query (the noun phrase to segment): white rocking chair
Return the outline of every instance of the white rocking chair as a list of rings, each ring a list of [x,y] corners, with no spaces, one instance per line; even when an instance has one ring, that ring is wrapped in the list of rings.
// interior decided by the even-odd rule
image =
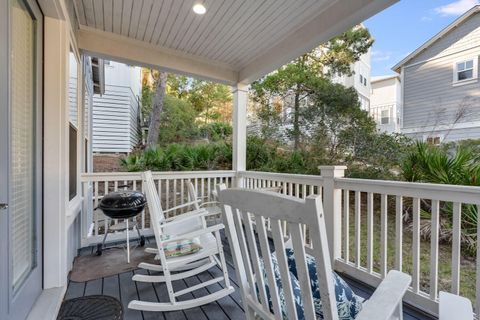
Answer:
[[[138,267],[150,270],[162,272],[162,275],[149,275],[137,274],[131,279],[141,282],[166,282],[170,302],[150,302],[134,300],[127,306],[131,309],[147,311],[171,311],[192,308],[212,302],[231,294],[234,290],[230,283],[219,230],[224,229],[224,224],[218,224],[210,227],[206,227],[204,218],[210,214],[205,210],[196,210],[165,220],[151,172],[144,172],[143,179],[152,226],[154,231],[157,248],[149,248],[145,251],[155,254],[161,264],[140,263]],[[222,269],[223,275],[200,284],[175,292],[172,285],[173,281],[184,279],[200,273],[218,265]],[[199,238],[202,249],[197,252],[187,255],[167,258],[163,248],[172,241]],[[223,289],[197,299],[177,301],[178,297],[188,293],[222,281],[225,285]],[[168,240],[164,240],[164,235],[169,235]]]
[[[264,319],[282,319],[283,313],[290,319],[298,319],[296,300],[292,291],[291,275],[285,251],[285,239],[281,231],[282,222],[287,223],[293,249],[305,319],[314,320],[316,316],[309,273],[306,262],[307,258],[303,235],[303,225],[308,225],[313,248],[308,248],[310,255],[315,258],[318,283],[321,295],[324,320],[335,320],[339,318],[331,264],[327,241],[322,204],[319,196],[309,197],[305,200],[286,196],[278,193],[243,189],[227,189],[221,184],[217,189],[223,213],[224,222],[234,261],[247,319],[254,319],[258,316]],[[371,297],[363,306],[356,319],[365,320],[379,320],[402,319],[402,299],[411,281],[411,277],[398,271],[390,271]],[[269,218],[278,267],[274,269],[275,265],[270,253],[265,220]],[[279,293],[277,283],[281,277],[281,285],[284,291],[282,300]],[[271,305],[266,292],[265,283],[268,283]],[[257,238],[261,250],[257,248]]]

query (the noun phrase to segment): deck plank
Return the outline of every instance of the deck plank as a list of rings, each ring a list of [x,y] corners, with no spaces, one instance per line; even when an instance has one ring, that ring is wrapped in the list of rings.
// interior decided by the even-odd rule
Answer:
[[[69,282],[66,293],[64,298],[65,300],[70,299],[81,297],[84,295],[85,289],[85,283],[82,282],[82,283],[70,281]]]
[[[120,283],[118,275],[117,275],[112,276],[103,278],[103,295],[111,296],[120,299],[120,289],[119,285]]]
[[[137,290],[135,282],[132,281],[133,272],[127,272],[119,274],[120,286],[120,296],[122,304],[124,307],[124,318],[130,320],[143,320],[142,312],[135,310],[129,309],[127,306],[130,301],[139,299]]]
[[[232,320],[245,319],[241,296],[233,261],[228,242],[223,233],[222,237],[229,276],[232,285],[235,289],[234,293],[213,303],[183,311],[167,312],[142,312],[128,309],[128,303],[134,299],[146,301],[158,301],[165,302],[169,301],[165,283],[158,283],[154,284],[135,282],[131,279],[134,273],[146,274],[148,271],[138,269],[132,272],[128,272],[83,283],[77,283],[70,280],[64,299],[68,299],[95,294],[102,294],[118,298],[122,303],[125,313],[125,320],[151,320],[155,319],[168,320],[200,320],[219,319]],[[222,275],[221,269],[217,266],[199,275],[180,281],[174,282],[174,289],[179,290]],[[179,297],[180,302],[187,299],[197,298],[218,290],[224,287],[225,283],[221,282]],[[365,298],[370,297],[374,289],[347,277],[345,279],[355,293]],[[408,306],[404,306],[404,320],[428,320],[435,319]],[[94,247],[80,249],[78,255],[88,255],[93,253]],[[153,243],[152,239],[146,239]]]
[[[155,302],[159,301],[153,285],[154,284],[142,282],[137,282],[136,285],[137,285],[139,300],[144,301]],[[150,312],[144,311],[142,312],[144,320],[150,320],[165,319],[162,313],[154,312]],[[141,269],[137,269],[139,270],[135,270],[135,274],[148,274],[148,271]],[[133,280],[132,283],[134,286]]]

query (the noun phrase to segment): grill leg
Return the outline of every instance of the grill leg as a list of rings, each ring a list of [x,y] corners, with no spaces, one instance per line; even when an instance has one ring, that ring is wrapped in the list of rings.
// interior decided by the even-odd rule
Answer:
[[[98,256],[102,255],[102,251],[105,245],[106,239],[108,235],[107,229],[106,231],[105,229],[105,233],[101,244],[97,244],[97,248],[96,255]]]
[[[126,228],[127,236],[126,234],[127,244],[127,263],[130,263],[130,254],[129,237],[129,219],[126,219]]]
[[[142,235],[138,226],[138,224],[135,220],[135,228],[137,232],[139,239],[141,248],[142,247],[145,245],[145,237]]]

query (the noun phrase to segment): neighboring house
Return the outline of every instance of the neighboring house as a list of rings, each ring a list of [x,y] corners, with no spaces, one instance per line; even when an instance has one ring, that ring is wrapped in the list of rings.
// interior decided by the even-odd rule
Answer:
[[[351,76],[337,76],[333,78],[334,82],[342,84],[349,88],[353,87],[357,91],[362,109],[368,111],[370,106],[371,84],[371,51],[369,48],[368,52],[361,56],[359,60],[352,65],[352,69],[353,73]]]
[[[399,75],[396,74],[387,76],[373,77],[371,81],[371,95],[369,113],[377,123],[377,127],[380,131],[390,133],[399,132],[401,127],[401,83]]]
[[[393,70],[401,74],[403,91],[403,99],[402,132],[409,136],[436,144],[445,141],[453,141],[465,139],[480,139],[480,84],[478,80],[478,63],[480,51],[480,6],[475,6],[393,67]]]
[[[369,111],[370,106],[371,92],[371,51],[369,48],[368,52],[361,56],[359,60],[351,66],[352,75],[348,76],[345,75],[332,77],[332,81],[336,83],[341,84],[349,88],[353,87],[356,91],[358,95],[361,107],[364,111]],[[286,122],[293,115],[294,98],[294,94],[292,93],[282,98],[278,97],[275,97],[271,99],[270,103],[282,116],[283,121]],[[260,124],[258,119],[253,115],[254,111],[250,109],[249,114],[249,132],[260,132]],[[307,98],[305,98],[300,101],[300,107],[304,107],[309,103]],[[284,124],[282,129],[293,129],[293,125],[291,124]]]
[[[140,107],[139,98],[141,94],[141,68],[111,61],[105,61],[105,92],[101,95],[94,95],[93,100],[93,153],[129,153],[138,144],[140,137]]]

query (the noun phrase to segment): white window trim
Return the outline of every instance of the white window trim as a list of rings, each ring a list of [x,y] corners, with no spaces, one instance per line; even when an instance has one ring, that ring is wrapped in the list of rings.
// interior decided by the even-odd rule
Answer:
[[[452,84],[453,86],[457,86],[469,84],[474,83],[478,81],[478,56],[467,58],[461,60],[457,60],[453,62],[453,80]],[[469,79],[462,80],[458,80],[458,72],[457,67],[458,63],[469,61],[470,60],[474,61],[473,62],[473,77]]]

